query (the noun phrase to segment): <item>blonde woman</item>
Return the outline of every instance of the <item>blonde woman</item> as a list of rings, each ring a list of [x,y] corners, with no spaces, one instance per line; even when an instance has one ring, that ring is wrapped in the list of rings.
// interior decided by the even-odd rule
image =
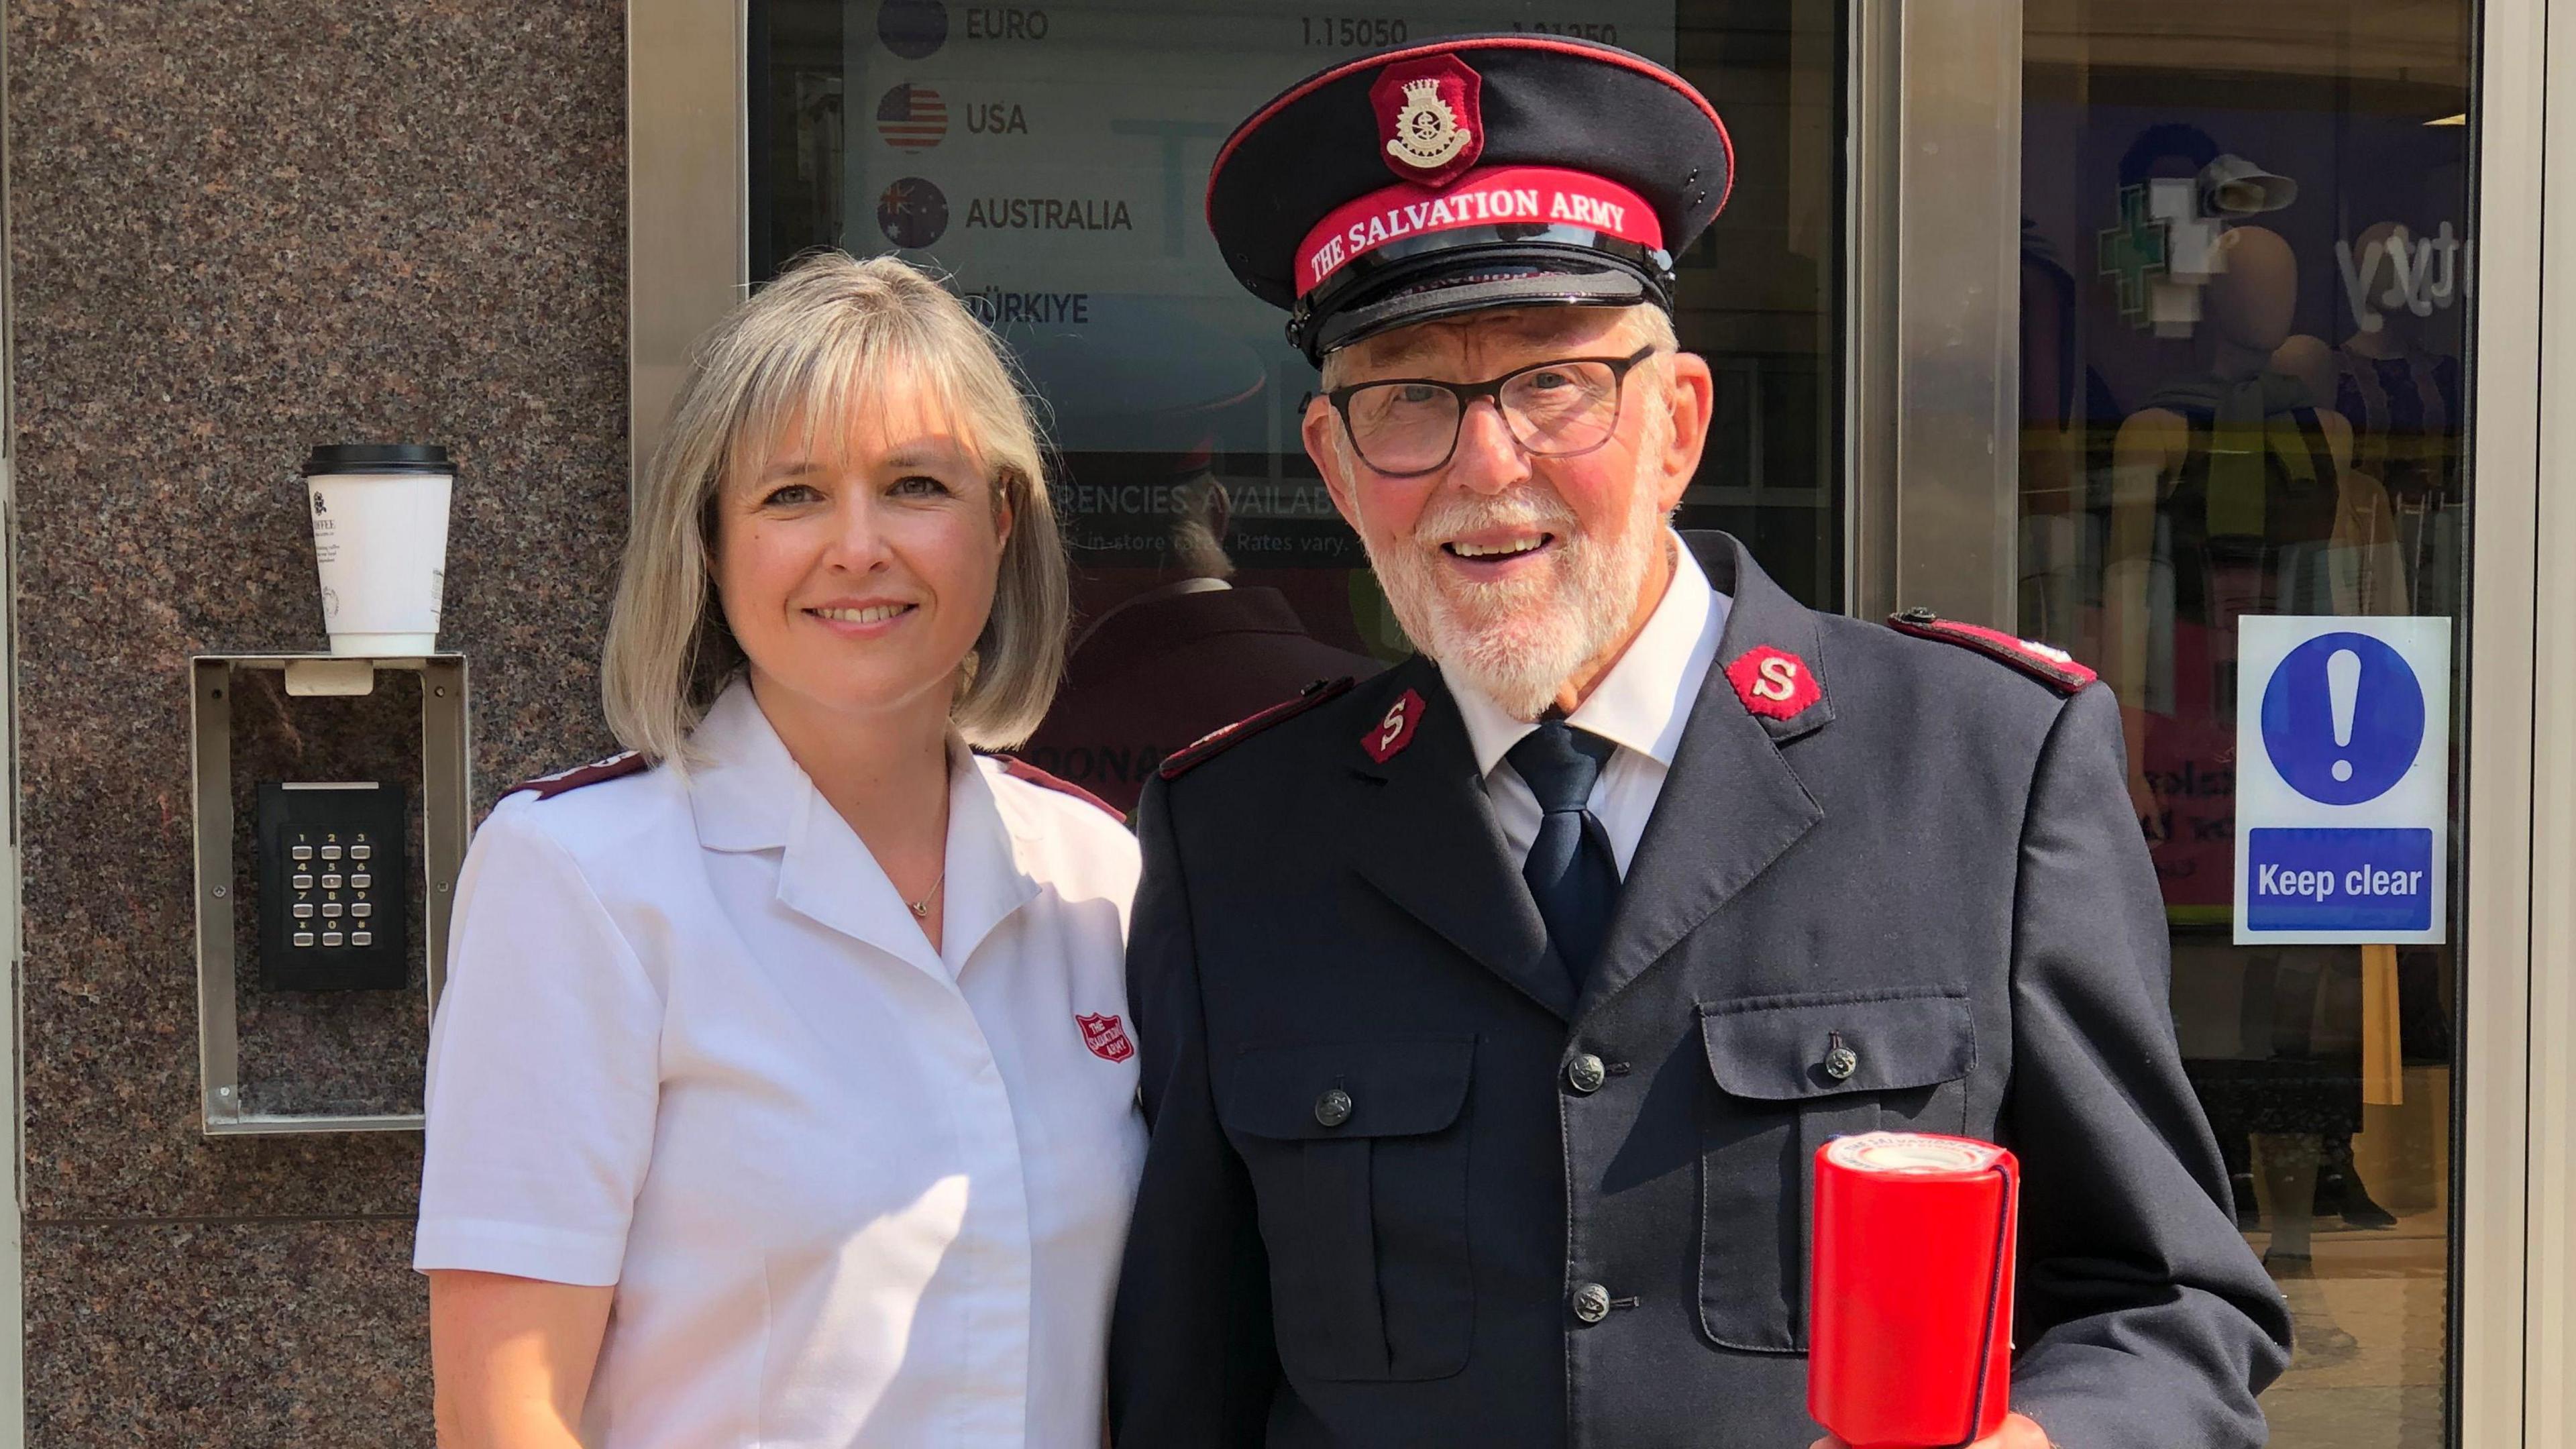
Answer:
[[[1066,570],[1032,421],[991,339],[949,294],[897,261],[824,255],[740,306],[705,345],[636,503],[602,666],[607,717],[630,754],[534,783],[496,808],[469,853],[430,1061],[428,1141],[415,1265],[429,1274],[439,1433],[447,1449],[1098,1445],[1109,1302],[1143,1145],[1120,962],[1137,850],[1112,813],[1020,765],[970,752],[1020,740],[1043,713],[1061,669]]]

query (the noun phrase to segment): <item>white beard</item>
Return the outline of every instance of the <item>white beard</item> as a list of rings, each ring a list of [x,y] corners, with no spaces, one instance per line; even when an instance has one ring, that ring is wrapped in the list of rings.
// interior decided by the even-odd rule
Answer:
[[[1477,689],[1515,719],[1534,720],[1555,702],[1560,691],[1584,665],[1612,650],[1626,635],[1665,522],[1643,478],[1617,536],[1582,535],[1572,512],[1543,484],[1534,479],[1498,496],[1443,492],[1416,520],[1413,536],[1384,552],[1369,544],[1370,561],[1398,621],[1419,650],[1437,661],[1452,681]],[[1557,539],[1549,569],[1524,578],[1491,583],[1465,581],[1444,562],[1436,545],[1421,541],[1485,528],[1544,531]]]

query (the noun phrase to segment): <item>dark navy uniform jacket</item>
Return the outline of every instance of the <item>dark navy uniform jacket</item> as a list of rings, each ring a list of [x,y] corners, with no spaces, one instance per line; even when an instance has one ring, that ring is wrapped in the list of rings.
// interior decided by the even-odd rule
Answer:
[[[2286,1361],[2287,1312],[2232,1222],[2223,1167],[2182,1072],[2171,1027],[2160,899],[2126,793],[2117,707],[2102,686],[2070,694],[1976,653],[1798,606],[1722,534],[1689,538],[1732,613],[1587,985],[1575,996],[1481,791],[1467,735],[1434,666],[1417,660],[1269,726],[1146,790],[1129,966],[1151,1140],[1117,1299],[1109,1373],[1118,1449],[1443,1445],[1806,1449],[1804,1292],[1810,1159],[1829,1136],[1885,1128],[1967,1134],[2011,1146],[2025,1172],[2013,1400],[2068,1449],[2255,1446],[2265,1435],[2254,1397]],[[1786,721],[1750,713],[1723,666],[1764,645],[1805,661],[1823,697]],[[1407,689],[1424,702],[1416,731],[1381,764],[1363,745]],[[1605,1285],[1614,1308],[1588,1324],[1568,1304],[1579,1284]],[[1587,1052],[1609,1068],[1589,1093],[1567,1071]],[[1839,1081],[1822,1067],[1830,1038],[1858,1057]]]

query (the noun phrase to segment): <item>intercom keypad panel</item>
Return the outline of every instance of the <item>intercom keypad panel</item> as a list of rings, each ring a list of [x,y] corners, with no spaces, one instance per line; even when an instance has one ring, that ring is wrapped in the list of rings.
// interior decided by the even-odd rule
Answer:
[[[269,782],[259,784],[260,946],[262,979],[274,990],[400,989],[407,976],[405,913],[407,876],[402,845],[405,820],[404,795],[397,782]]]

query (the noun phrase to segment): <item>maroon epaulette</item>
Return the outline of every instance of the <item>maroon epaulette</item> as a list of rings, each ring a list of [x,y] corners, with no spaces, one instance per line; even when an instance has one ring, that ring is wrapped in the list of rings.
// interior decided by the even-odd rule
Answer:
[[[1346,676],[1336,679],[1315,681],[1294,697],[1210,733],[1166,758],[1158,770],[1162,779],[1171,780],[1247,738],[1281,722],[1319,706],[1352,689],[1356,678]]]
[[[1000,764],[1009,777],[1071,796],[1098,808],[1124,824],[1127,818],[1124,813],[1102,798],[1082,787],[1006,753],[994,753],[988,756]]]
[[[591,785],[643,772],[650,768],[649,762],[637,752],[627,751],[592,763],[523,781],[504,792],[504,797],[521,792],[529,792],[544,800]]]
[[[1905,634],[1949,643],[1978,652],[2038,679],[2067,694],[2074,694],[2095,683],[2099,675],[2063,650],[1987,627],[1943,619],[1927,608],[1914,608],[1889,616],[1889,626]]]

